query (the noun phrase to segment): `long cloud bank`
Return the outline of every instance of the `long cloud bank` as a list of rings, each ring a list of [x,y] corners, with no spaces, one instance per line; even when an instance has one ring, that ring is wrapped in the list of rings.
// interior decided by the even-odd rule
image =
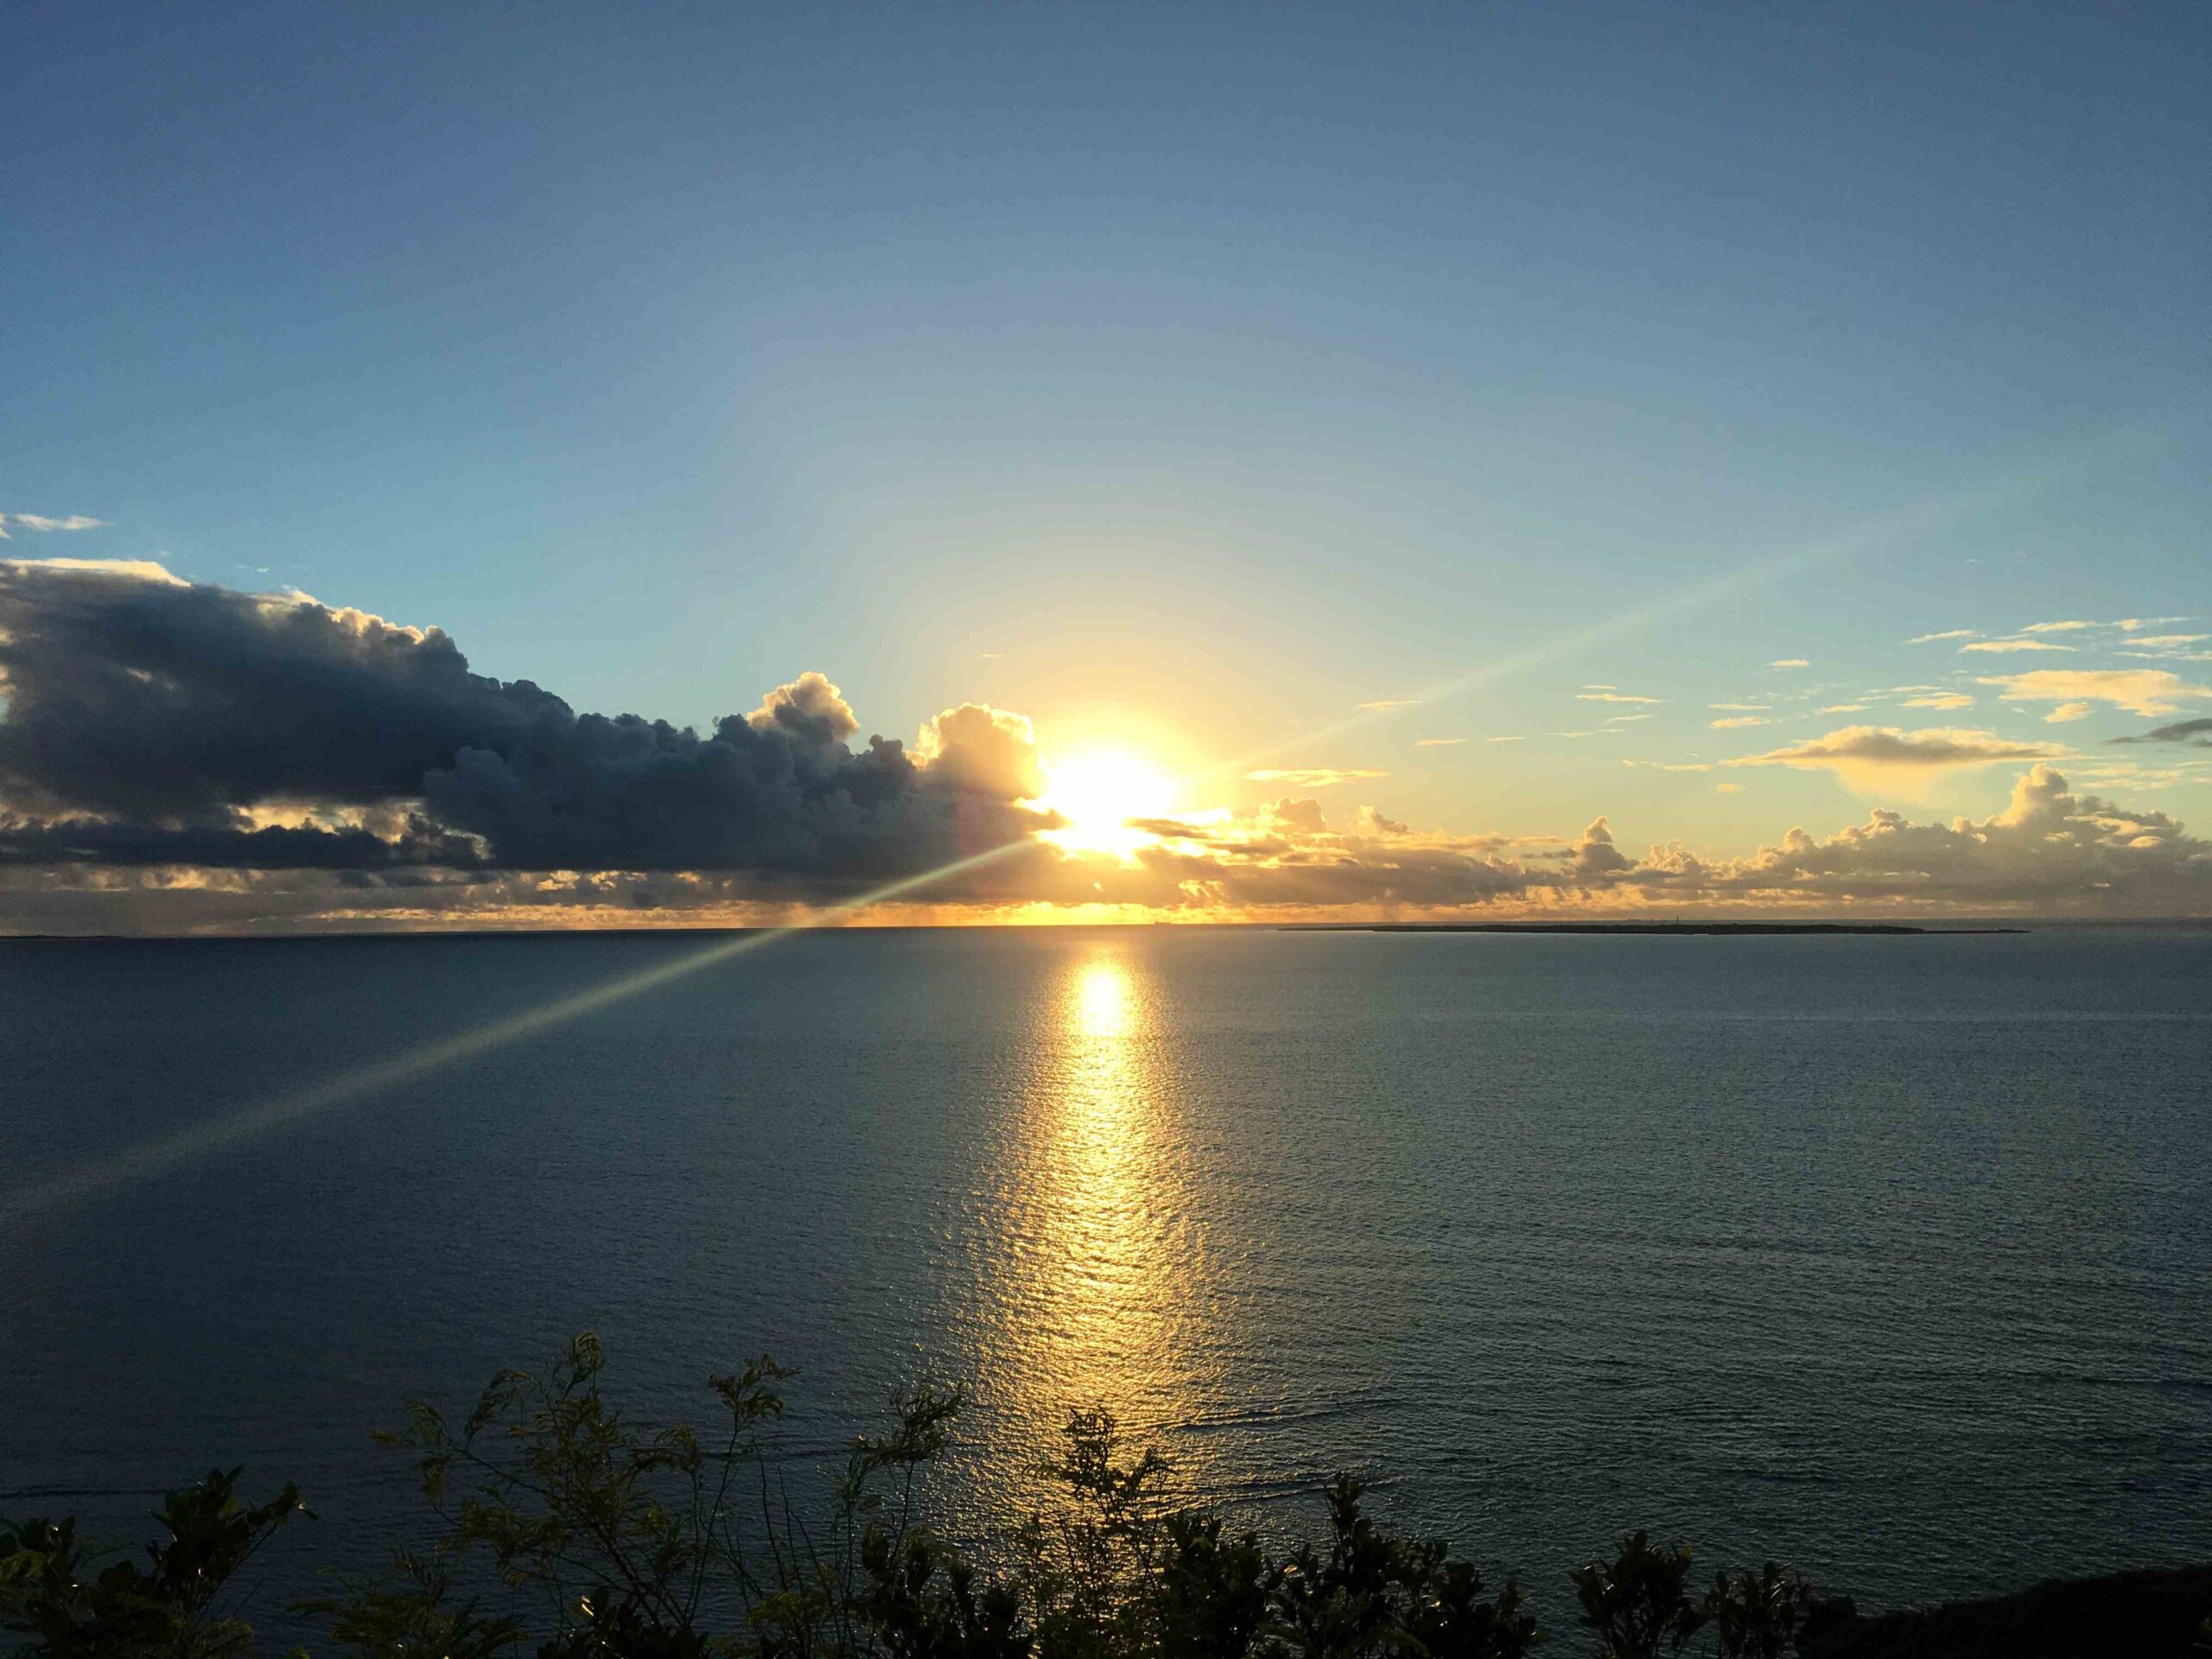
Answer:
[[[1126,861],[1052,845],[1034,736],[1020,715],[967,703],[929,721],[912,747],[861,729],[835,684],[807,672],[703,733],[636,716],[582,714],[536,683],[478,676],[449,637],[293,594],[257,594],[180,581],[158,565],[0,560],[0,928],[20,931],[523,922],[645,918],[749,920],[760,906],[815,906],[995,851],[928,892],[929,903],[977,915],[1096,906],[1197,917],[1353,915],[1497,909],[1739,906],[2199,915],[2212,910],[2212,846],[2167,817],[2078,794],[2047,764],[2021,776],[2006,810],[1985,820],[1919,824],[1888,810],[1823,838],[1798,829],[1746,857],[1709,861],[1675,843],[1631,855],[1602,817],[1577,836],[1459,836],[1421,833],[1365,808],[1333,823],[1314,800],[1287,798],[1249,813],[1144,823],[1156,840]],[[1849,732],[1753,763],[1826,765],[1879,737],[1887,764],[1943,737],[1946,766],[2029,758],[2031,746],[1955,755],[1962,734]]]

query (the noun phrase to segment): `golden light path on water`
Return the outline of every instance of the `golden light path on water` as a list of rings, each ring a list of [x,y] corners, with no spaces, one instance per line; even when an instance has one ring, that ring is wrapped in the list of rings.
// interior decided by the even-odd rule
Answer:
[[[1204,1414],[1205,1376],[1192,1369],[1208,1344],[1185,1340],[1191,1323],[1210,1319],[1204,1230],[1191,1201],[1186,1136],[1148,957],[1131,938],[1102,938],[1071,951],[1041,992],[1035,1046],[1001,1129],[1001,1151],[976,1207],[954,1223],[970,1261],[976,1372],[979,1442],[1020,1446],[1033,1465],[1065,1450],[1061,1433],[1071,1408],[1106,1407],[1122,1423],[1125,1459]],[[1020,1519],[1030,1487],[980,1465],[974,1472],[985,1490],[998,1489],[1008,1519]],[[1177,1449],[1177,1481],[1203,1485],[1207,1473],[1187,1440]]]
[[[459,1062],[531,1039],[567,1022],[633,998],[719,964],[759,951],[798,934],[831,926],[873,906],[899,899],[995,861],[1030,843],[1012,842],[883,886],[823,911],[807,922],[722,938],[694,952],[485,1025],[408,1050],[302,1090],[253,1105],[0,1195],[0,1224],[18,1224],[78,1202],[100,1191],[166,1172],[219,1148],[361,1101]]]

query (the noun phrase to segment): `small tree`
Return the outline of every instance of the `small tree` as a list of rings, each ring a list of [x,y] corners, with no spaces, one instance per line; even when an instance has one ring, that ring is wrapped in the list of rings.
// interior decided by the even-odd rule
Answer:
[[[9,1629],[33,1637],[36,1652],[59,1659],[107,1659],[118,1655],[162,1655],[166,1659],[242,1659],[254,1651],[253,1630],[242,1620],[217,1610],[225,1586],[271,1535],[303,1510],[296,1487],[288,1484],[267,1503],[247,1508],[234,1495],[240,1470],[213,1471],[194,1485],[167,1493],[164,1506],[154,1516],[168,1537],[148,1547],[148,1567],[121,1560],[96,1567],[116,1551],[80,1540],[73,1520],[33,1519],[0,1530],[0,1618]]]
[[[1624,1538],[1618,1557],[1609,1566],[1589,1563],[1571,1574],[1583,1609],[1582,1623],[1597,1632],[1600,1659],[1653,1659],[1663,1643],[1677,1652],[1704,1622],[1704,1615],[1684,1592],[1693,1554],[1686,1548],[1655,1548],[1642,1531]]]
[[[1732,1576],[1720,1574],[1703,1608],[1716,1628],[1720,1659],[1779,1659],[1792,1648],[1805,1622],[1812,1601],[1813,1589],[1802,1577],[1770,1560],[1757,1575],[1747,1569]]]

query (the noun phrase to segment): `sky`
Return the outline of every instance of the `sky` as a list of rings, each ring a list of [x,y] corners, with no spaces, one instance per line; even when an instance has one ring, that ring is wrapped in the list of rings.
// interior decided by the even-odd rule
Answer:
[[[0,930],[70,931],[789,919],[963,861],[881,909],[887,919],[1182,919],[1727,910],[2175,915],[2212,914],[2212,11],[2143,7],[1316,6],[12,8],[0,22]]]

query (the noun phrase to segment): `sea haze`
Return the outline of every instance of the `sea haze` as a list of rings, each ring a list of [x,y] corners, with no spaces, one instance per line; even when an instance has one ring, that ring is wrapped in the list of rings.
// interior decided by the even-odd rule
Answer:
[[[1525,1579],[1554,1624],[1568,1617],[1563,1572],[1638,1526],[1695,1545],[1705,1566],[1783,1558],[1867,1605],[1953,1597],[2201,1554],[2212,1522],[2212,936],[2191,931],[2049,931],[2018,937],[1674,938],[1390,935],[1161,929],[822,933],[796,938],[391,1090],[45,1205],[62,1176],[360,1066],[699,949],[671,936],[0,944],[0,1317],[12,1389],[0,1429],[0,1512],[79,1512],[131,1534],[155,1488],[240,1463],[254,1491],[296,1478],[320,1517],[271,1558],[270,1599],[296,1593],[308,1558],[368,1563],[418,1511],[405,1459],[367,1442],[410,1395],[464,1405],[496,1366],[537,1362],[584,1327],[607,1338],[613,1390],[650,1411],[709,1414],[704,1378],[764,1350],[795,1366],[793,1442],[823,1448],[865,1423],[893,1383],[925,1368],[971,1395],[944,1482],[1018,1516],[1068,1406],[1103,1402],[1172,1456],[1197,1494],[1275,1527],[1339,1467],[1373,1477],[1389,1516]]]

